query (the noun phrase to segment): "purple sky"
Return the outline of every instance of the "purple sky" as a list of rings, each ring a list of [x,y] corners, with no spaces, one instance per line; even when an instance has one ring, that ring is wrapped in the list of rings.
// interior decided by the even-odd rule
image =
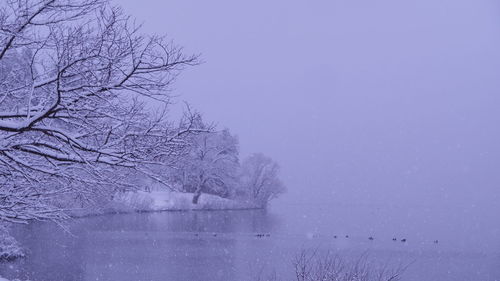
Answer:
[[[228,127],[239,136],[243,154],[261,151],[281,163],[283,177],[290,190],[288,200],[348,201],[362,204],[367,202],[434,206],[444,204],[455,206],[498,205],[500,187],[500,2],[493,0],[421,0],[269,1],[262,0],[244,1],[219,0],[205,1],[181,0],[114,0],[143,23],[146,32],[166,34],[185,47],[187,52],[202,53],[204,64],[185,71],[176,84],[175,93],[204,113],[206,118],[218,122],[221,127]]]

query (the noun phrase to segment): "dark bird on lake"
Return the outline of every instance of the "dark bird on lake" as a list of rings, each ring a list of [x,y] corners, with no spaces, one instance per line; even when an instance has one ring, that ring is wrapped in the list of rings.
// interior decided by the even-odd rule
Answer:
[[[392,241],[397,241],[397,238],[393,238]]]
[[[217,237],[217,234],[215,233],[212,235],[215,237]]]
[[[345,238],[349,238],[349,235],[346,235]]]
[[[438,240],[434,240],[434,242],[436,245],[439,241]]]
[[[372,240],[373,240],[375,239],[371,236],[367,239]]]
[[[337,239],[337,235],[334,235],[334,239]]]
[[[405,238],[400,240],[402,241],[400,242],[404,242],[403,243],[407,241]]]

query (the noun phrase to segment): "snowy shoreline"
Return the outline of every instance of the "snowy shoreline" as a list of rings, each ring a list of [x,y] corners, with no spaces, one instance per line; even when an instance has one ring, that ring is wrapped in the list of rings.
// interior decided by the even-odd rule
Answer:
[[[149,192],[143,191],[130,192],[122,193],[115,196],[114,200],[101,209],[91,211],[87,209],[74,210],[69,213],[71,217],[77,218],[110,214],[123,214],[137,212],[176,212],[199,211],[230,211],[263,209],[263,207],[251,202],[240,200],[223,198],[215,195],[207,194],[201,194],[198,204],[192,204],[193,193],[188,193],[165,191],[153,191]]]

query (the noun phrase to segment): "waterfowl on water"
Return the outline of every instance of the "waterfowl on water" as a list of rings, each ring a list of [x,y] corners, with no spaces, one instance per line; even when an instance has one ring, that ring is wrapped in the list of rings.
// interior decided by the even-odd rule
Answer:
[[[373,240],[375,239],[371,236],[367,239],[372,240]]]
[[[402,241],[400,242],[406,242],[408,240],[404,238],[400,240]]]

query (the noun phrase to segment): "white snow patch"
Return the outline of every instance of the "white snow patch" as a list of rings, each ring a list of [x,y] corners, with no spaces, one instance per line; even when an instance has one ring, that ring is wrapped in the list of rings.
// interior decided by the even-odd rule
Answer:
[[[128,192],[120,194],[115,197],[115,201],[131,208],[136,211],[161,211],[192,210],[219,210],[242,209],[250,209],[257,208],[256,205],[248,202],[224,198],[215,195],[205,194],[201,195],[197,204],[192,203],[193,193],[187,193],[163,191],[154,191],[150,192],[140,191],[135,192]]]
[[[8,232],[7,227],[4,225],[0,224],[0,261],[5,260],[13,259],[24,256],[24,253],[19,244]],[[0,281],[2,281],[1,278]]]

